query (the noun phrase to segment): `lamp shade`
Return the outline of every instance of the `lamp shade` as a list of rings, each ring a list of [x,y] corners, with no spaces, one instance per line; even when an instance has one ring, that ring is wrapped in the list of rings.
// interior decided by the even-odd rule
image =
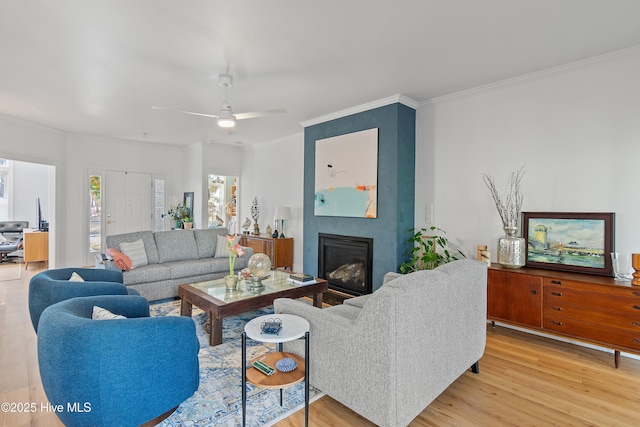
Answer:
[[[290,207],[284,206],[277,206],[275,209],[274,219],[282,219],[286,220],[291,218],[291,211]]]

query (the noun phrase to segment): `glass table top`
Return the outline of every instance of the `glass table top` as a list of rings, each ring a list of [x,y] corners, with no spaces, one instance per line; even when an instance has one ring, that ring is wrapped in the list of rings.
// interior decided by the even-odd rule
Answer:
[[[220,279],[190,284],[195,288],[210,295],[219,300],[228,303],[244,300],[260,295],[268,294],[299,287],[304,285],[299,285],[291,283],[287,280],[290,276],[290,272],[286,272],[279,270],[272,270],[269,274],[269,278],[261,280],[264,288],[259,291],[249,291],[247,282],[243,279],[238,281],[237,289],[233,291],[227,290],[223,278]]]

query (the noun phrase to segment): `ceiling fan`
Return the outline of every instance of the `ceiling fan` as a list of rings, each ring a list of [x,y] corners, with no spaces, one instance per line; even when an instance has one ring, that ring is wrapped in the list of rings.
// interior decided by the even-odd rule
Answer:
[[[224,100],[217,115],[194,112],[173,109],[161,107],[152,107],[152,109],[171,111],[192,115],[214,118],[216,118],[219,126],[223,128],[234,128],[236,120],[240,120],[267,116],[282,113],[287,113],[286,109],[282,108],[252,112],[240,113],[233,113],[232,109],[227,99],[228,88],[232,87],[233,81],[233,77],[228,74],[224,73],[219,75],[218,85],[224,88],[225,92]]]

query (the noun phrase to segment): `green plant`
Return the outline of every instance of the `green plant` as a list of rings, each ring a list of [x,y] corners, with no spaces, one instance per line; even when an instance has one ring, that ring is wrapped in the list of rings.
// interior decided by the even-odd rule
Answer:
[[[443,235],[447,233],[438,227],[432,226],[428,229],[424,228],[417,230],[412,227],[409,231],[413,235],[406,241],[413,245],[408,253],[409,259],[399,267],[400,273],[405,274],[426,269],[433,269],[446,263],[466,257],[460,250],[448,248],[448,239]]]

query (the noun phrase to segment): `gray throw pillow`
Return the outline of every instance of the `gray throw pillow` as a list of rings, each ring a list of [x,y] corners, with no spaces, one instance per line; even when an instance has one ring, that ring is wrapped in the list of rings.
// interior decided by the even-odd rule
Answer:
[[[228,241],[226,236],[217,236],[217,243],[215,253],[215,258],[229,257],[228,245]],[[236,236],[232,242],[232,246],[239,243],[240,239],[240,236]]]
[[[131,269],[134,269],[141,266],[147,265],[148,261],[144,244],[143,239],[139,239],[132,242],[121,242],[119,246],[122,253],[131,259],[132,266]]]

